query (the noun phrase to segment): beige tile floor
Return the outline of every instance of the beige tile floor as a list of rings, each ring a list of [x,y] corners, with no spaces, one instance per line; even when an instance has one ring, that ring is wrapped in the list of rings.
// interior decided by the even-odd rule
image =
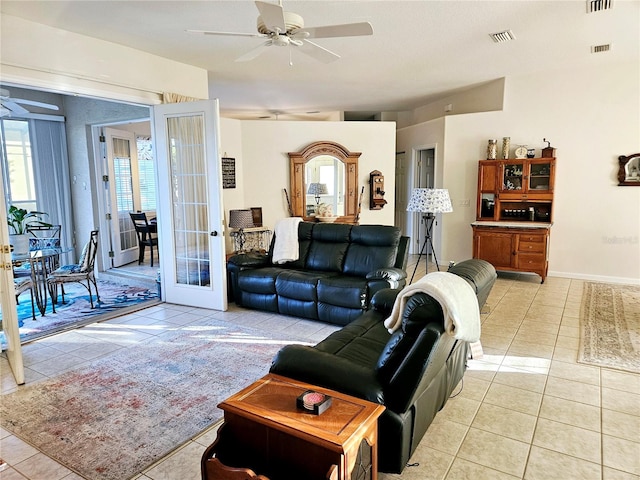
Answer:
[[[482,318],[484,358],[470,361],[461,387],[437,416],[413,457],[402,475],[380,475],[381,480],[475,479],[640,480],[640,375],[580,364],[576,360],[579,338],[579,318],[582,281],[550,277],[541,285],[537,276],[501,274],[492,291]],[[276,322],[271,314],[242,315],[242,310],[232,305],[229,312],[212,312],[164,304],[109,322],[129,333],[126,340],[111,337],[97,342],[91,326],[28,344],[24,350],[28,384],[34,383],[122,348],[135,348],[135,344],[167,326],[185,325],[208,316],[249,324],[256,328],[289,328],[314,341],[322,339],[335,328],[314,322],[282,317]],[[0,479],[69,480],[81,478],[8,432],[0,429]],[[199,461],[204,450],[215,438],[216,430],[214,426],[137,476],[136,480],[196,480],[200,478]],[[2,394],[16,389],[4,358],[0,358]],[[75,349],[59,350],[62,338],[74,340]],[[420,264],[416,279],[425,272]]]

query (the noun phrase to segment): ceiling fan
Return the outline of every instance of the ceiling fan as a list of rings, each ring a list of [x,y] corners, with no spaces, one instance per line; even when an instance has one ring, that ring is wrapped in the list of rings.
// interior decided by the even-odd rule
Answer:
[[[15,98],[11,98],[8,90],[0,88],[0,117],[5,117],[15,115],[19,116],[31,113],[21,105],[28,105],[53,110],[59,110],[58,106],[41,102],[24,99]]]
[[[337,60],[341,56],[309,40],[320,38],[373,35],[372,25],[368,22],[364,22],[304,28],[303,18],[298,14],[284,11],[280,0],[280,4],[274,4],[261,1],[254,2],[260,14],[257,20],[257,27],[258,33],[243,33],[197,30],[187,30],[188,32],[209,35],[216,35],[258,37],[267,38],[262,44],[236,59],[236,63],[252,60],[264,52],[267,47],[274,46],[287,46],[298,49],[302,52],[322,62],[327,63]]]

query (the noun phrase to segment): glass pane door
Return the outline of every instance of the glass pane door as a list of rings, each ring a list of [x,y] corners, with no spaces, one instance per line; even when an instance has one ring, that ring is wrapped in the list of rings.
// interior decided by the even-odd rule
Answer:
[[[204,148],[204,140],[202,136],[204,121],[201,115],[185,117],[175,117],[167,119],[167,127],[170,146],[170,173],[172,188],[172,203],[174,224],[175,264],[175,283],[203,286],[210,285],[209,243],[206,168]]]
[[[161,267],[163,300],[172,303],[223,310],[227,310],[227,294],[222,203],[222,167],[218,149],[218,137],[219,125],[217,101],[191,102],[154,106],[154,134],[158,171],[158,235],[160,246],[160,254],[165,260]]]
[[[140,209],[139,193],[134,186],[138,184],[137,169],[137,160],[135,138],[132,133],[110,128],[105,128],[105,132],[110,182],[109,181],[111,199],[110,203],[112,246],[113,253],[112,260],[112,267],[118,267],[134,261],[138,258],[137,236],[132,222],[129,213]]]

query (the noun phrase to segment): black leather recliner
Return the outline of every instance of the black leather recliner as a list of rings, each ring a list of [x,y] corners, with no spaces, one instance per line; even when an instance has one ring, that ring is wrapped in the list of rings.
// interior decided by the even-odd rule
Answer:
[[[389,473],[401,473],[437,413],[441,409],[464,374],[468,352],[468,343],[456,339],[445,332],[442,309],[439,303],[425,293],[417,293],[409,298],[401,315],[403,325],[391,335],[382,323],[390,314],[399,289],[387,289],[377,293],[372,300],[371,309],[350,324],[335,332],[313,347],[298,345],[289,345],[280,350],[273,362],[270,371],[280,375],[338,391],[385,405],[387,409],[379,419],[378,450],[378,470]],[[471,259],[450,267],[449,271],[462,277],[470,284],[476,293],[480,307],[484,304],[497,276],[494,267],[486,261]]]
[[[229,289],[233,300],[239,306],[343,325],[347,324],[361,315],[369,306],[370,300],[376,292],[385,288],[402,288],[406,283],[406,270],[408,238],[401,236],[399,228],[393,226],[336,224],[301,222],[298,227],[299,259],[285,264],[273,264],[273,241],[268,254],[242,254],[231,257],[228,262]]]

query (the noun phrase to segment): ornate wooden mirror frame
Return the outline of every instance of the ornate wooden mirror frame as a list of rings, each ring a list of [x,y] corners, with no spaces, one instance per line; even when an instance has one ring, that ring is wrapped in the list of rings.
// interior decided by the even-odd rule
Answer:
[[[345,165],[345,197],[344,201],[345,207],[345,214],[339,217],[335,222],[346,223],[355,223],[357,214],[357,202],[358,160],[362,152],[351,152],[341,145],[337,143],[325,141],[313,142],[300,152],[292,152],[288,153],[290,160],[290,183],[292,212],[294,216],[301,217],[306,221],[315,221],[315,217],[307,215],[306,206],[306,191],[305,164],[315,157],[325,155],[335,157]]]
[[[640,186],[640,153],[636,153],[628,156],[619,156],[619,169],[618,174],[619,186]]]

